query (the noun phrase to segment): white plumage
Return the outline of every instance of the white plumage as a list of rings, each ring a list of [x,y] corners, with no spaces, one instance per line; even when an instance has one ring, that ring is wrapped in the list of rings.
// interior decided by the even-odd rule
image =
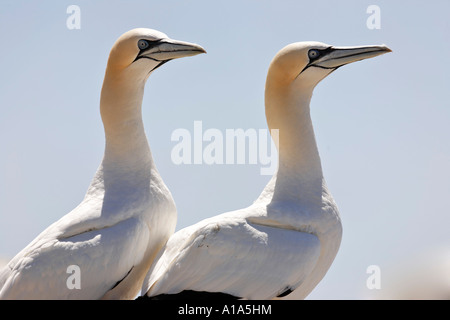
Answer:
[[[311,120],[309,107],[313,89],[320,81],[337,68],[348,63],[379,55],[390,51],[386,46],[375,46],[338,48],[316,42],[301,42],[286,46],[274,58],[269,68],[265,91],[266,116],[270,130],[279,129],[279,140],[275,141],[279,154],[279,168],[258,199],[249,207],[210,218],[179,231],[172,236],[155,261],[145,279],[142,291],[148,297],[161,299],[178,297],[217,297],[217,294],[247,299],[271,299],[275,298],[296,299],[305,298],[323,278],[333,261],[340,245],[342,230],[338,209],[325,184]]]
[[[0,272],[0,299],[132,299],[139,293],[144,277],[156,254],[174,231],[176,222],[176,208],[171,195],[161,178],[153,161],[144,130],[141,108],[145,83],[152,71],[169,60],[205,52],[200,46],[170,39],[164,34],[155,30],[139,28],[125,33],[114,44],[109,57],[102,89],[100,106],[103,123],[105,128],[106,144],[104,158],[81,204],[72,211],[50,226],[9,262]],[[79,267],[80,288],[74,288],[68,285],[68,280],[74,270],[71,266]]]

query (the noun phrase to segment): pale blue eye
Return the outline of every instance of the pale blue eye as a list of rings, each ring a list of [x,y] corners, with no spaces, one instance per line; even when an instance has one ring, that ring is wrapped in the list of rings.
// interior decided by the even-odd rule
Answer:
[[[309,49],[308,55],[310,59],[315,59],[319,57],[320,53],[319,51],[315,49],[311,49],[310,51]]]
[[[138,41],[138,46],[140,50],[143,50],[149,47],[149,45],[148,41],[142,39]]]

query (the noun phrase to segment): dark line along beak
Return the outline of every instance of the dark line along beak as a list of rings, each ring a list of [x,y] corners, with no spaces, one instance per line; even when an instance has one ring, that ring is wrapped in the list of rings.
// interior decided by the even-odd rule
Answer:
[[[371,46],[345,47],[333,47],[329,48],[327,53],[315,61],[311,62],[309,66],[314,66],[327,69],[334,69],[347,64],[358,61],[373,57],[393,51],[384,45],[373,45]]]
[[[145,58],[151,59],[157,61],[167,61],[178,58],[192,56],[206,52],[201,46],[192,43],[181,41],[169,39],[162,39],[153,43],[149,48],[144,50],[140,52],[136,59]]]

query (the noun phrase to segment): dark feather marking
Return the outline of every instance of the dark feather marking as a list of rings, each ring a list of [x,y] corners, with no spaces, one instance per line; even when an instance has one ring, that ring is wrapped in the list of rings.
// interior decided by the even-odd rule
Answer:
[[[288,287],[287,289],[277,296],[278,297],[284,297],[288,295],[294,291],[292,289]]]
[[[145,295],[137,298],[137,300],[237,300],[241,298],[226,293],[216,292],[195,291],[191,290],[185,290],[181,292],[176,294],[162,294],[151,297]]]
[[[116,287],[130,274],[134,267],[134,265],[123,278],[117,282],[116,283],[110,290],[112,290]]]

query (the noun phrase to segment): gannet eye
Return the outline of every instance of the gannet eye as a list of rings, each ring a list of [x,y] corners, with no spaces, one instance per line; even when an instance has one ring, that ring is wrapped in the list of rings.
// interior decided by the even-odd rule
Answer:
[[[149,42],[145,40],[142,39],[138,41],[138,46],[140,50],[143,50],[149,47]]]
[[[310,59],[315,59],[319,57],[320,53],[319,51],[315,49],[311,49],[310,51],[309,49],[308,55]]]

